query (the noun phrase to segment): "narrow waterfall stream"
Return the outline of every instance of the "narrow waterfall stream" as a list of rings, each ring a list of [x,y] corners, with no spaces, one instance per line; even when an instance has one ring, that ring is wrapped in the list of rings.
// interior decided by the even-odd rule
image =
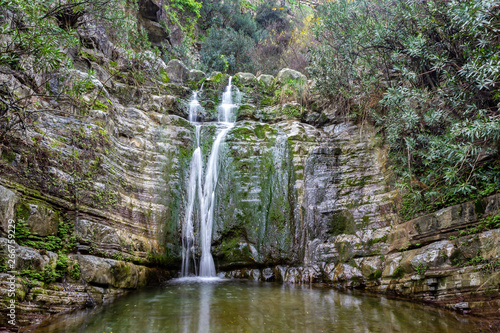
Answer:
[[[215,267],[210,247],[212,236],[214,214],[215,196],[215,191],[218,179],[218,165],[220,148],[224,138],[228,132],[234,125],[235,118],[233,112],[237,105],[233,103],[232,78],[229,78],[229,82],[222,96],[222,102],[218,109],[218,124],[222,129],[218,133],[211,149],[205,171],[203,171],[203,158],[200,146],[202,124],[196,123],[201,106],[198,100],[198,93],[194,92],[189,105],[189,120],[196,125],[196,141],[197,147],[193,153],[190,168],[190,174],[187,191],[188,195],[188,201],[185,218],[182,229],[182,266],[181,275],[185,277],[192,273],[197,274],[195,252],[196,245],[194,229],[195,223],[195,217],[199,216],[201,251],[201,256],[198,275],[204,277],[212,277],[216,275]],[[190,270],[191,258],[193,263],[193,270]],[[239,96],[239,90],[235,94]]]

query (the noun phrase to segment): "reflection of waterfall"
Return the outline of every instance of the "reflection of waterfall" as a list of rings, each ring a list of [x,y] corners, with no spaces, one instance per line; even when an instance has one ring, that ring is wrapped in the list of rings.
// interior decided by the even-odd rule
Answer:
[[[233,111],[236,106],[233,102],[231,83],[231,77],[229,83],[224,92],[222,98],[222,102],[218,109],[218,118],[219,122],[222,126],[222,130],[218,133],[212,147],[208,160],[205,175],[203,172],[202,153],[200,147],[200,137],[201,125],[196,125],[196,139],[197,147],[194,152],[191,162],[188,186],[188,202],[185,219],[182,230],[182,276],[189,276],[189,264],[192,256],[194,265],[194,271],[196,274],[196,266],[194,258],[195,237],[194,236],[194,226],[195,208],[199,206],[200,224],[201,254],[199,273],[200,276],[215,276],[215,267],[211,251],[211,243],[215,202],[215,193],[218,177],[218,168],[219,152],[221,144],[226,134],[234,125],[234,120]],[[198,111],[201,107],[199,103],[197,93],[194,93],[189,105],[189,120],[195,122]],[[236,98],[239,102],[239,91],[236,91]],[[206,178],[202,184],[203,173]],[[198,199],[198,205],[196,205],[196,192]]]
[[[204,286],[200,286],[199,311],[198,329],[198,333],[203,333],[209,331],[209,327],[211,327],[210,322],[210,310],[211,304],[213,300],[213,296],[214,286],[210,284]]]

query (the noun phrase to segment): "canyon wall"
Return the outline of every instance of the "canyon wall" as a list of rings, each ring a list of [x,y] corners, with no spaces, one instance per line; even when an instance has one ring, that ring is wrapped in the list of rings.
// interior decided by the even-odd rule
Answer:
[[[235,126],[227,134],[221,152],[212,249],[217,270],[227,276],[298,283],[322,282],[344,288],[359,288],[437,303],[451,308],[496,316],[498,307],[498,195],[453,207],[403,223],[395,213],[400,196],[392,186],[391,172],[382,136],[369,124],[354,124],[344,118],[338,110],[321,107],[317,96],[310,96],[307,91],[313,83],[296,71],[284,69],[276,77],[238,72],[232,81],[242,94]],[[174,60],[167,65],[160,61],[156,65],[168,74],[169,81],[134,86],[123,74],[110,76],[109,59],[98,50],[88,49],[96,75],[90,76],[81,68],[69,70],[69,80],[53,85],[89,82],[79,98],[92,101],[95,108],[85,113],[71,105],[47,99],[34,100],[44,109],[28,127],[10,134],[8,146],[3,146],[0,167],[0,249],[8,254],[9,220],[15,221],[16,266],[11,268],[3,255],[1,294],[7,294],[9,271],[17,271],[16,286],[22,324],[33,323],[47,315],[96,303],[105,303],[116,296],[160,280],[176,277],[180,269],[181,227],[184,215],[189,164],[195,145],[195,127],[187,121],[187,104],[194,90],[204,89],[198,94],[205,111],[199,117],[206,122],[201,131],[203,159],[207,160],[217,128],[209,122],[215,119],[220,97],[229,77],[218,72],[207,76]],[[0,80],[21,96],[31,93],[14,75],[1,74]]]

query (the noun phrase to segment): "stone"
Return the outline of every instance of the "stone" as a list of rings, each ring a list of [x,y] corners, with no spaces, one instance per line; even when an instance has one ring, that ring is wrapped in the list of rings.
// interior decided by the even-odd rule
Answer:
[[[147,276],[145,267],[139,267],[131,263],[111,259],[107,259],[96,257],[89,255],[82,255],[79,257],[71,257],[80,262],[80,269],[86,282],[96,285],[106,287],[112,286],[117,288],[134,289],[145,285]]]
[[[181,61],[176,59],[173,59],[168,62],[166,69],[167,73],[171,83],[178,83],[182,84],[188,80],[189,74],[189,70],[187,66],[182,62]]]
[[[12,191],[0,185],[0,234],[6,234],[8,231],[9,220],[13,220],[15,212],[15,207],[19,199],[16,194]]]
[[[241,73],[241,72],[234,75],[234,79],[238,80],[241,85],[246,86],[254,86],[257,81],[256,76],[250,73]]]
[[[163,45],[168,43],[169,35],[168,31],[159,23],[151,20],[144,19],[140,21],[141,25],[143,26],[147,33],[149,40],[153,46],[157,46],[159,47]]]
[[[80,269],[84,279],[88,283],[103,286],[110,286],[114,284],[114,278],[111,269],[113,260],[96,257],[89,255],[82,255],[77,259],[80,265]]]
[[[106,30],[102,25],[98,24],[88,18],[86,18],[83,23],[79,25],[77,30],[81,41],[82,41],[83,45],[91,49],[97,49],[101,51],[106,57],[111,57],[113,50],[113,43],[111,42],[106,34]]]
[[[240,106],[239,107],[237,111],[237,121],[246,120],[257,120],[256,115],[256,107],[253,105],[248,104],[244,104]]]
[[[274,82],[274,77],[271,75],[262,74],[257,78],[258,82],[262,84],[267,88],[271,87]]]
[[[281,83],[285,83],[291,80],[303,80],[305,81],[307,79],[305,75],[295,70],[287,68],[283,69],[278,73],[276,77],[276,81]]]
[[[108,226],[93,222],[86,219],[80,219],[75,229],[76,233],[81,239],[90,243],[96,243],[101,245],[105,244],[120,247],[120,239],[118,235],[117,230]]]
[[[464,310],[471,308],[469,307],[469,303],[467,302],[460,302],[458,303],[457,303],[453,306],[455,309]]]
[[[39,252],[32,248],[18,245],[17,243],[12,243],[6,238],[0,238],[0,247],[2,255],[9,253],[9,246],[10,244],[10,249],[14,251],[15,255],[15,270],[19,272],[29,269],[34,270],[40,271],[44,268],[48,261],[43,258],[43,256],[39,254]]]
[[[59,214],[50,208],[43,204],[39,203],[35,204],[29,203],[24,205],[24,209],[29,210],[30,214],[25,223],[29,228],[31,233],[40,236],[53,236],[57,235],[58,228],[60,219],[59,218]]]
[[[189,81],[196,82],[198,82],[202,80],[206,77],[206,73],[202,71],[194,69],[193,69],[189,71],[189,76],[188,74]]]

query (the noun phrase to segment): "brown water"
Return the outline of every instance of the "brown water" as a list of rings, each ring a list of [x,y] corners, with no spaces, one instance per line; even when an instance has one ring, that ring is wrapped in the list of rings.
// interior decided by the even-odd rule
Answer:
[[[391,300],[381,297],[341,293],[328,288],[315,288],[267,283],[231,280],[203,279],[181,279],[173,282],[162,288],[148,289],[125,296],[107,306],[85,311],[80,311],[63,317],[47,326],[38,328],[33,332],[112,332],[116,333],[129,332],[317,332],[451,332],[474,332],[478,330],[478,322],[453,313],[404,301]]]

